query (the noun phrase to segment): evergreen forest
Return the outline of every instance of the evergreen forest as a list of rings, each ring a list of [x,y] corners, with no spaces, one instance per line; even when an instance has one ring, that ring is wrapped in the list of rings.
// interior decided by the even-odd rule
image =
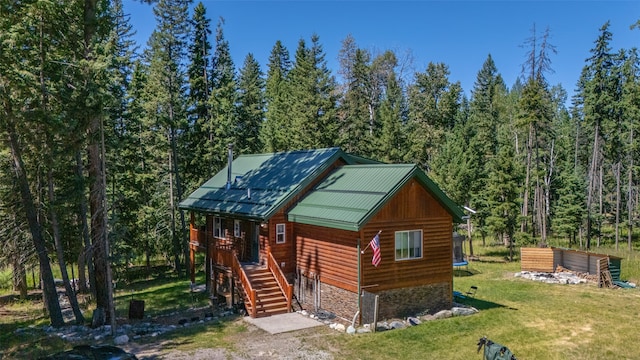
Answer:
[[[127,264],[163,259],[185,276],[188,268],[188,215],[178,209],[178,202],[225,166],[227,144],[234,144],[235,155],[340,146],[346,152],[385,162],[418,164],[456,203],[474,210],[472,217],[475,241],[523,245],[547,244],[551,239],[564,239],[567,244],[591,250],[604,244],[630,251],[640,245],[634,228],[640,221],[640,61],[637,49],[613,49],[609,22],[602,25],[591,49],[584,49],[585,62],[570,99],[565,88],[546,82],[553,69],[554,47],[549,29],[535,29],[523,43],[523,70],[515,84],[506,84],[489,53],[478,69],[473,89],[465,89],[451,76],[446,63],[429,63],[423,70],[407,75],[407,60],[390,50],[375,51],[359,47],[355,38],[348,36],[342,40],[337,69],[329,69],[319,33],[299,40],[295,49],[288,49],[279,41],[273,44],[268,64],[259,64],[251,53],[236,65],[230,54],[231,44],[225,38],[224,19],[210,20],[204,5],[185,0],[159,0],[153,3],[156,27],[143,49],[135,46],[132,26],[120,0],[20,1],[0,0],[0,266],[13,268],[15,288],[25,292],[29,269],[38,269],[53,326],[62,324],[51,267],[58,266],[68,287],[69,279],[78,278],[81,289],[89,282],[99,308],[109,309],[111,282]],[[78,273],[67,274],[68,265],[77,266]],[[72,299],[77,321],[83,316]]]

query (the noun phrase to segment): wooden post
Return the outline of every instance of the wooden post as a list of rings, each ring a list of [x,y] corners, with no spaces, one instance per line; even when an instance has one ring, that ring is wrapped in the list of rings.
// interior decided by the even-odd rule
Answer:
[[[190,253],[190,280],[192,285],[196,284],[195,283],[195,250],[196,252],[195,246],[191,243],[195,240],[191,237],[194,233],[195,225],[195,215],[193,211],[191,211],[190,214],[190,247],[189,245]]]

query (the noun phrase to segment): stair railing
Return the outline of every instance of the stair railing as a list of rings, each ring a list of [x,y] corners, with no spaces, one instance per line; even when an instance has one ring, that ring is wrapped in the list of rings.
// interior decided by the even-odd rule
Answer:
[[[233,253],[232,260],[232,269],[233,273],[237,274],[240,281],[247,296],[251,306],[251,310],[249,315],[253,318],[255,318],[257,314],[257,293],[255,289],[253,289],[249,280],[236,255]]]
[[[269,250],[267,253],[267,265],[270,271],[274,276],[281,290],[285,296],[287,301],[287,311],[290,311],[291,307],[292,298],[293,292],[293,286],[289,284],[281,269],[278,265],[275,259]]]

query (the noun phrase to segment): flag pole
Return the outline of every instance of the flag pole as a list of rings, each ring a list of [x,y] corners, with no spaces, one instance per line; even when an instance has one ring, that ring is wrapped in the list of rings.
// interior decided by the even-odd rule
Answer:
[[[361,252],[361,254],[364,254],[366,250],[370,247],[370,241],[365,248],[365,250],[364,248]],[[383,230],[379,230],[377,234],[378,235],[380,235],[382,231]]]

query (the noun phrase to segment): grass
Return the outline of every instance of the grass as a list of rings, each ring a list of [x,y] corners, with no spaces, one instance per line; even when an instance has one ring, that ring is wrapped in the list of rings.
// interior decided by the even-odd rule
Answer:
[[[425,357],[443,359],[467,359],[478,358],[475,345],[480,337],[485,336],[510,348],[519,359],[604,359],[609,358],[640,359],[640,354],[634,345],[640,337],[637,331],[637,320],[640,313],[640,293],[637,289],[625,290],[600,289],[593,285],[552,285],[515,278],[513,274],[519,270],[519,263],[497,263],[503,257],[500,249],[492,249],[485,252],[492,255],[487,258],[495,262],[472,262],[469,267],[475,275],[454,278],[454,289],[465,293],[471,285],[478,286],[477,296],[464,302],[479,309],[480,313],[467,317],[460,317],[424,323],[419,326],[401,330],[349,337],[330,338],[339,349],[340,356],[358,359],[405,359]]]
[[[185,309],[202,307],[209,304],[208,296],[204,293],[190,292],[190,281],[172,275],[167,268],[166,271],[130,280],[128,284],[124,285],[122,291],[117,291],[115,299],[117,317],[127,318],[128,314],[129,300],[133,299],[138,300],[143,300],[145,303],[145,315],[156,316]],[[204,283],[204,278],[195,279],[199,283]]]
[[[305,339],[311,346],[331,352],[338,358],[367,359],[402,359],[423,358],[446,359],[481,359],[476,352],[476,342],[482,335],[509,347],[519,359],[640,359],[640,352],[634,347],[640,338],[637,329],[637,322],[640,317],[640,289],[601,289],[593,285],[552,285],[516,278],[512,275],[520,270],[520,263],[503,262],[508,250],[501,246],[478,246],[474,249],[482,260],[469,264],[472,276],[454,276],[454,290],[465,292],[473,285],[479,287],[475,298],[463,300],[481,311],[476,315],[428,322],[406,329],[352,336],[323,330],[322,335]],[[145,314],[159,315],[183,309],[206,305],[208,299],[202,295],[190,297],[189,282],[172,276],[168,272],[132,277],[126,286],[119,287],[116,299],[118,315],[125,317],[129,299],[145,300]],[[8,357],[34,358],[49,351],[55,351],[70,346],[40,332],[13,333],[16,328],[48,323],[41,313],[41,303],[19,302],[3,308],[11,311],[12,316],[0,316],[0,353]],[[176,349],[189,352],[201,348],[225,348],[233,351],[235,341],[252,341],[245,324],[231,320],[194,325],[164,334],[156,338],[143,340],[161,343],[164,350]],[[622,265],[622,278],[637,282],[640,278],[640,256],[620,253],[624,258]]]

